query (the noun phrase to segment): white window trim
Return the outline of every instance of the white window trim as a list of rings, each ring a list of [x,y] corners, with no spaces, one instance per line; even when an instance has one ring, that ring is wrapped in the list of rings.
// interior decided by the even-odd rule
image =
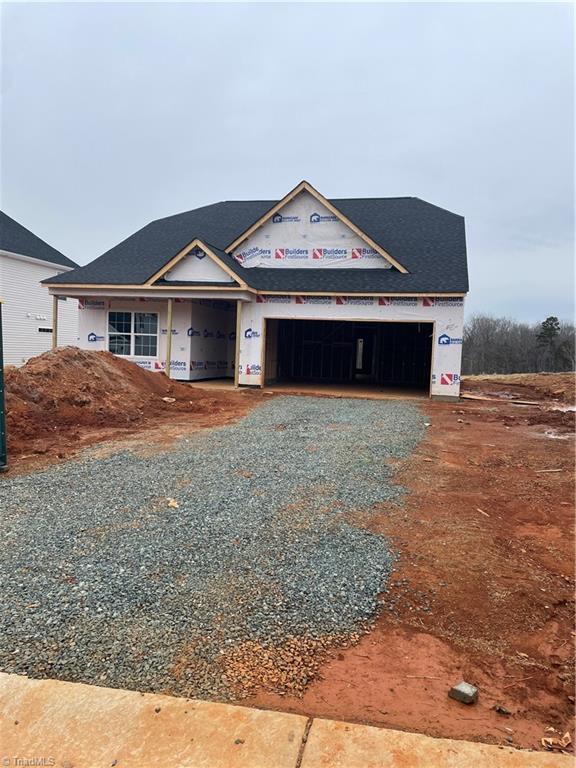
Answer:
[[[110,313],[125,313],[130,314],[131,318],[130,337],[130,353],[126,355],[116,353],[112,353],[119,357],[128,358],[145,359],[158,359],[160,340],[160,317],[159,312],[144,312],[143,310],[121,309],[108,309],[106,315],[106,351],[110,351],[109,345],[110,331],[110,324],[109,317]],[[134,330],[134,315],[137,314],[147,314],[156,315],[157,321],[156,343],[157,353],[155,356],[135,355],[135,335],[144,335],[154,337],[154,334],[136,334]],[[111,334],[114,335],[126,335],[124,334]]]

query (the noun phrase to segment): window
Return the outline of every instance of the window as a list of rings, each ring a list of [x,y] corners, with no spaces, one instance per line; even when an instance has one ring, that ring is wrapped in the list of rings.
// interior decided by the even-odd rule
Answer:
[[[108,347],[109,351],[118,355],[131,355],[132,313],[128,312],[109,312],[108,319],[108,332],[109,336]]]
[[[157,356],[158,338],[158,314],[142,312],[123,312],[109,311],[108,316],[108,348],[110,352],[119,355],[153,357]]]
[[[152,357],[157,355],[157,343],[158,315],[155,313],[148,313],[136,312],[134,315],[134,354],[138,356],[147,356]]]

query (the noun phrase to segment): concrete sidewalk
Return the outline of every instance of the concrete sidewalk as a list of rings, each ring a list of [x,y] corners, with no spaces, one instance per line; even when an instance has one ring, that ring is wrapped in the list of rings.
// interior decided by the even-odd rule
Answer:
[[[146,768],[165,766],[172,768],[471,768],[568,768],[574,764],[570,756],[521,751],[469,742],[433,738],[415,734],[228,705],[48,680],[36,680],[0,673],[0,766],[36,765],[63,768]]]

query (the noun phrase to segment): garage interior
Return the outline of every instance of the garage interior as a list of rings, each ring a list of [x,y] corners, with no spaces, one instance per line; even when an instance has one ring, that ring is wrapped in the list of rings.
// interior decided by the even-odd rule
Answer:
[[[265,384],[301,384],[306,383],[402,388],[429,393],[432,356],[433,323],[415,322],[347,321],[322,320],[266,319]]]

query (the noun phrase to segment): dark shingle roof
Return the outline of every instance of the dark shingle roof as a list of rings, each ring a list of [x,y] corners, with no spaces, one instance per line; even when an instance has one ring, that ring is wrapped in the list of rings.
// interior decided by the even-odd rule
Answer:
[[[377,198],[373,199],[333,199],[331,203],[410,272],[404,275],[394,268],[384,270],[360,269],[244,268],[223,250],[273,206],[277,201],[236,201],[222,202],[152,222],[89,264],[65,275],[52,278],[44,282],[57,283],[111,284],[143,284],[170,259],[195,238],[202,240],[249,286],[261,291],[395,292],[427,292],[447,293],[468,291],[468,281],[464,219],[460,216],[416,198]]]
[[[77,264],[17,222],[5,213],[0,210],[0,249],[9,252],[37,259],[71,268],[77,268]]]

